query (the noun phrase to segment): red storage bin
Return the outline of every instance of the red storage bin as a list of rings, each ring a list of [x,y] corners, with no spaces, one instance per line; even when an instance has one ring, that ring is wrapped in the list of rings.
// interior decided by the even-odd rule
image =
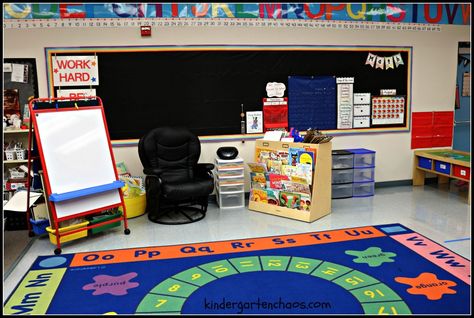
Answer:
[[[433,124],[436,125],[450,125],[452,126],[454,122],[454,112],[452,111],[437,111],[439,112],[434,112],[433,120]]]
[[[435,126],[437,125],[433,126],[433,137],[452,137],[453,135],[453,126]]]
[[[412,115],[412,125],[413,127],[418,126],[431,126],[433,123],[433,112],[413,112]]]
[[[429,137],[420,137],[416,138],[412,137],[411,144],[411,149],[420,148],[429,148],[433,147],[433,139],[430,135]]]
[[[457,165],[453,165],[453,176],[457,177],[467,180],[471,179],[470,178],[470,168],[468,167],[461,166]]]
[[[451,147],[452,145],[452,136],[448,137],[433,137],[432,140],[432,146],[430,147]]]

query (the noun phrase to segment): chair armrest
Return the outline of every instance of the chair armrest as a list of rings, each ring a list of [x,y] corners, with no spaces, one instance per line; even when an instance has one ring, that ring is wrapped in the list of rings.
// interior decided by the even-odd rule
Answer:
[[[143,171],[145,175],[151,175],[160,176],[162,174],[163,170],[164,169],[154,168],[143,168],[145,169]]]
[[[208,163],[198,163],[196,169],[199,170],[200,170],[205,172],[210,171],[214,169],[214,164]]]

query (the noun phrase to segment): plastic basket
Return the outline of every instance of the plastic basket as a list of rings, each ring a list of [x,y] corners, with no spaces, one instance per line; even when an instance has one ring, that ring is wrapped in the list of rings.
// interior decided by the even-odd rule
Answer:
[[[60,237],[60,242],[62,243],[66,242],[87,236],[87,229],[85,227],[89,224],[89,220],[81,223],[61,228],[59,228],[59,233],[61,234],[65,232],[71,231],[83,227],[85,228],[83,231],[80,231],[70,235]],[[48,227],[46,227],[47,232],[49,232],[49,236],[51,243],[56,245],[57,243],[57,239],[55,234],[56,230],[51,228],[49,225]]]
[[[145,213],[146,205],[146,195],[142,195],[137,197],[131,198],[124,198],[124,200],[126,208],[127,219],[137,217],[142,215]],[[119,211],[122,211],[122,207],[119,207]]]
[[[18,171],[12,170],[10,172],[10,177],[13,179],[19,179],[24,178],[26,177],[26,173],[22,171]]]
[[[120,218],[122,214],[123,213],[119,211],[118,213],[95,216],[90,220],[90,224],[93,225],[101,223],[107,221],[112,220],[118,218],[117,222],[110,223],[94,228],[90,229],[91,234],[95,234],[108,229],[118,226],[120,226],[121,222]]]
[[[30,222],[32,226],[33,230],[33,232],[37,235],[39,235],[47,233],[46,228],[47,227],[50,225],[49,220],[45,219],[36,220],[30,219]]]
[[[18,160],[26,160],[27,158],[27,150],[25,149],[16,149],[16,156]]]
[[[16,158],[16,151],[14,150],[5,150],[6,161],[7,160],[15,160]]]

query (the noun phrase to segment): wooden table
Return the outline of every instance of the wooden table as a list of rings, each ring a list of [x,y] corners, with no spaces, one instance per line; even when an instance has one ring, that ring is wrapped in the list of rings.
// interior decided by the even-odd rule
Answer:
[[[470,204],[471,193],[470,170],[470,153],[449,149],[438,149],[434,150],[418,150],[414,152],[413,175],[413,185],[415,186],[424,185],[425,177],[426,172],[432,173],[438,175],[438,184],[448,183],[450,178],[461,180],[469,183],[468,196],[468,204]],[[449,172],[439,172],[444,169],[449,170]]]

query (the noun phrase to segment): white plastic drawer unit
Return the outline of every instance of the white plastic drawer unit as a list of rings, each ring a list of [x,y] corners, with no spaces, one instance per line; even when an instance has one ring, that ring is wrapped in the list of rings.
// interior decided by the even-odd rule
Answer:
[[[235,208],[244,207],[245,203],[245,199],[244,192],[236,192],[224,193],[217,191],[216,192],[217,200],[218,204],[221,209],[230,208]]]
[[[217,190],[221,193],[226,193],[243,192],[244,190],[244,183],[240,183],[242,184],[225,184],[221,185],[217,184],[217,185],[219,189]]]

